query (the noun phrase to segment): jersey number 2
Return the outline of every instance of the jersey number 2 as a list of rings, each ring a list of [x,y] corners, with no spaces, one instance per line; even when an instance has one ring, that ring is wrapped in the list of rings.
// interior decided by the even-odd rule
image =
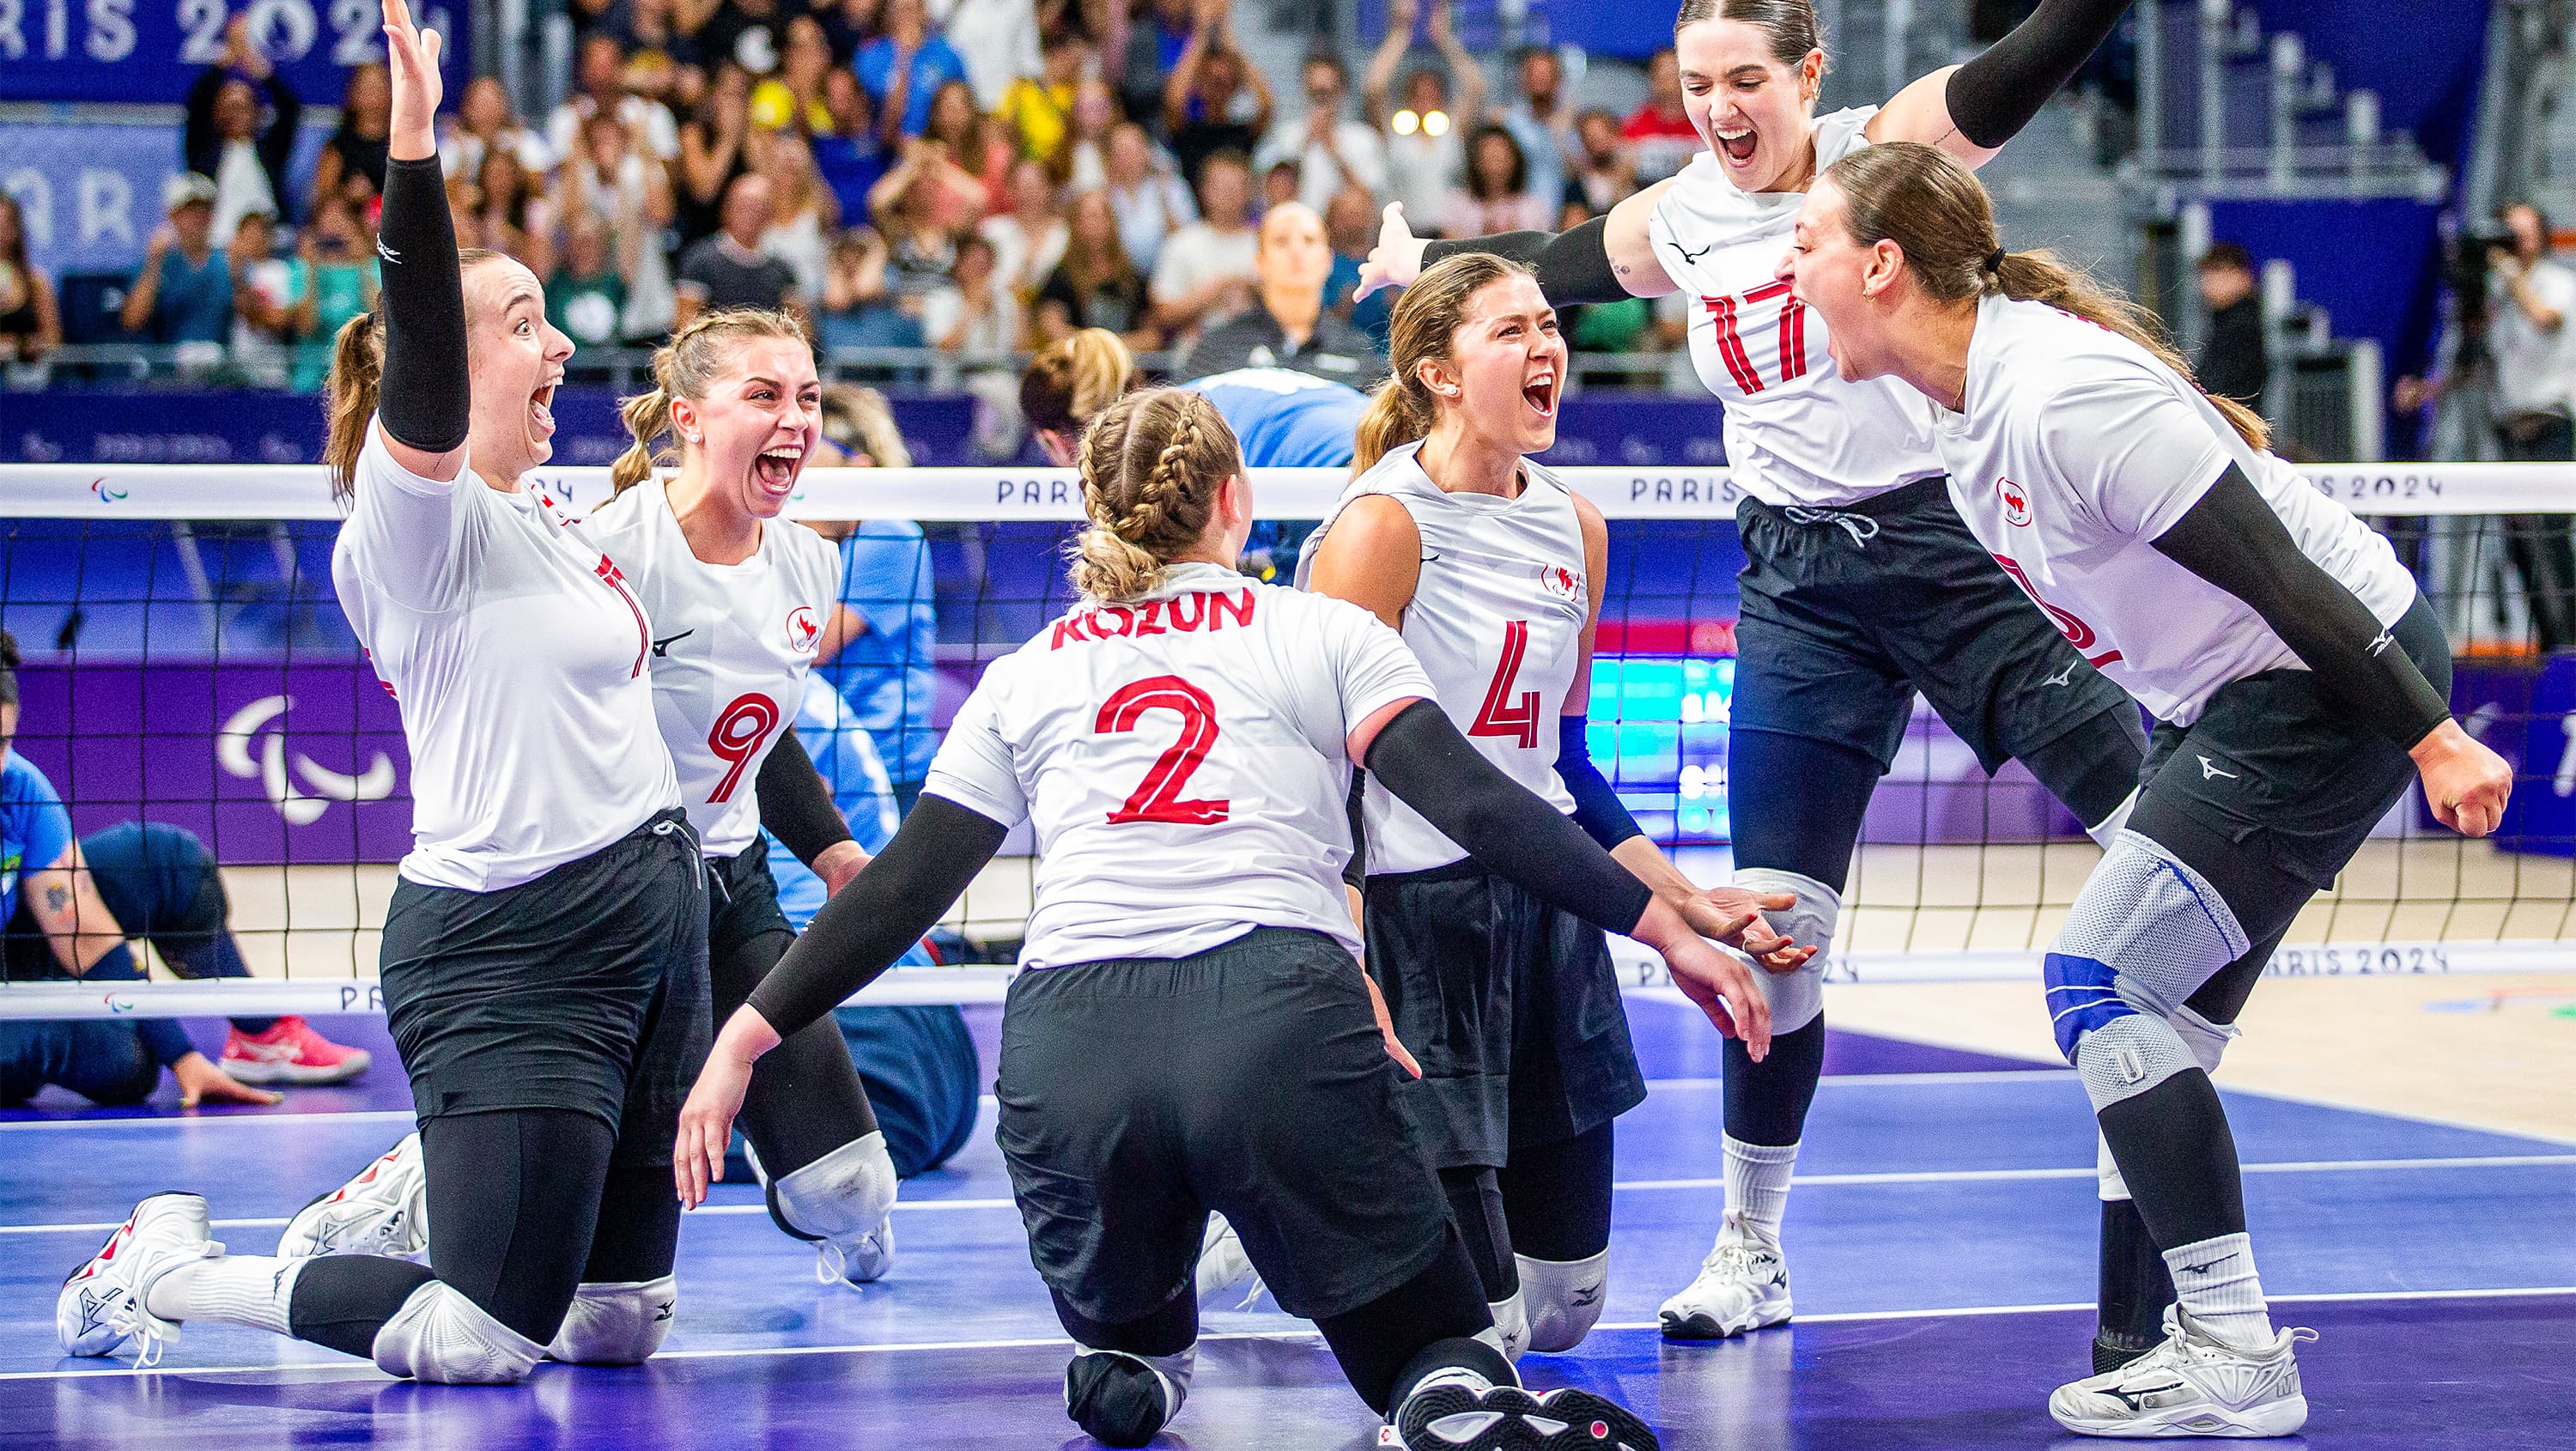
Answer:
[[[708,798],[710,804],[725,804],[734,792],[746,767],[781,721],[780,709],[767,695],[755,692],[737,698],[720,713],[708,736],[708,747],[717,758],[731,764]]]
[[[1496,736],[1514,739],[1523,750],[1536,748],[1541,717],[1538,691],[1522,691],[1515,701],[1511,693],[1528,648],[1529,622],[1516,620],[1507,623],[1501,658],[1477,715],[1467,732],[1471,736]]]
[[[1203,764],[1220,734],[1213,700],[1204,690],[1176,676],[1164,675],[1137,680],[1118,689],[1105,700],[1095,722],[1096,733],[1123,733],[1134,729],[1146,711],[1167,710],[1181,716],[1181,728],[1176,742],[1159,756],[1123,805],[1108,814],[1109,823],[1150,822],[1207,825],[1227,820],[1231,803],[1225,799],[1180,799],[1190,776]]]
[[[1775,281],[1738,296],[1711,297],[1702,299],[1715,321],[1717,349],[1734,383],[1747,395],[1761,392],[1767,386],[1750,357],[1737,327],[1740,308],[1780,299],[1777,328],[1780,383],[1795,380],[1808,371],[1804,334],[1805,305],[1792,294],[1792,283]]]

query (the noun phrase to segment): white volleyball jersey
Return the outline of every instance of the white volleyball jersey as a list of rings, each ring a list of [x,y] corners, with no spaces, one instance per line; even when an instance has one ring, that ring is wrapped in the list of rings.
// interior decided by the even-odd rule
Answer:
[[[670,507],[665,482],[655,479],[633,487],[596,511],[587,526],[641,598],[654,625],[650,669],[657,723],[676,770],[682,801],[706,855],[730,857],[746,849],[761,832],[754,782],[768,753],[794,718],[821,635],[837,600],[840,558],[834,546],[802,523],[766,520],[757,552],[737,565],[710,564],[696,558]]]
[[[617,567],[542,488],[495,491],[468,470],[444,483],[412,474],[392,457],[371,419],[356,470],[354,506],[332,553],[335,593],[380,680],[397,701],[411,763],[414,846],[398,867],[402,877],[429,886],[487,892],[517,886],[617,841],[678,801],[671,760],[654,723],[647,614]]]
[[[1186,957],[1263,926],[1319,931],[1360,951],[1340,877],[1349,856],[1347,734],[1369,715],[1394,701],[1431,698],[1432,684],[1396,634],[1352,604],[1253,582],[1220,565],[1175,566],[1157,589],[1124,605],[1080,605],[988,670],[953,722],[923,788],[1001,823],[1031,819],[1040,853],[1021,966],[1041,968],[1108,959]]]
[[[1689,343],[1695,370],[1724,406],[1723,435],[1732,481],[1759,500],[1777,506],[1831,507],[1855,502],[1940,472],[1927,400],[1894,378],[1852,383],[1841,378],[1827,349],[1825,324],[1776,277],[1806,192],[1744,193],[1725,177],[1718,159],[1704,150],[1683,170],[1649,215],[1650,240],[1667,275],[1690,299]],[[1869,144],[1863,130],[1878,108],[1859,106],[1816,119],[1816,169]]]
[[[2351,591],[2384,626],[2396,623],[2415,599],[2416,586],[2386,541],[2277,457],[2248,446],[2200,391],[2130,339],[2043,304],[1992,297],[1981,303],[1968,361],[1964,414],[1937,409],[1939,436],[1955,505],[1974,534],[2090,661],[2162,719],[2188,726],[2219,686],[2264,670],[2301,667],[2298,658],[2249,605],[2171,560],[2152,547],[2234,463],[2265,498],[2304,554]]]
[[[1575,804],[1555,770],[1560,715],[1580,656],[1589,608],[1581,527],[1569,490],[1544,466],[1524,460],[1525,487],[1514,500],[1476,492],[1444,492],[1420,469],[1417,442],[1391,451],[1348,486],[1332,512],[1336,516],[1362,495],[1383,494],[1403,504],[1421,535],[1422,563],[1413,599],[1405,611],[1402,634],[1437,689],[1437,699],[1472,745],[1505,774],[1570,816]],[[1468,853],[1372,778],[1364,795],[1369,869],[1374,874],[1425,870],[1461,860]],[[1298,575],[1301,586],[1310,578],[1315,551],[1333,524],[1329,518],[1307,543]]]

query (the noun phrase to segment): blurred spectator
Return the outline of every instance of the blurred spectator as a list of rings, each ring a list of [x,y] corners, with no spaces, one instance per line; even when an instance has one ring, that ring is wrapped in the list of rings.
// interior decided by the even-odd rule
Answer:
[[[1110,130],[1104,160],[1105,186],[1119,223],[1122,245],[1139,270],[1152,275],[1168,237],[1197,220],[1198,211],[1190,190],[1139,124],[1121,121]]]
[[[978,178],[985,190],[985,199],[977,220],[984,215],[998,214],[1008,209],[1008,179],[1011,166],[1018,158],[1010,128],[1000,117],[970,109],[965,130],[967,140],[955,158]]]
[[[678,128],[669,108],[626,89],[623,50],[615,38],[595,32],[580,45],[576,67],[577,91],[557,107],[548,119],[545,139],[550,158],[568,157],[578,144],[579,127],[593,113],[604,110],[616,115],[626,126],[642,135],[652,154],[667,163],[680,156]]]
[[[1522,50],[1517,68],[1522,97],[1496,113],[1496,120],[1509,129],[1525,155],[1528,168],[1528,189],[1553,209],[1561,204],[1568,184],[1568,169],[1580,153],[1575,110],[1563,91],[1563,65],[1557,53],[1541,46]]]
[[[223,57],[193,82],[186,100],[182,158],[188,171],[212,178],[216,187],[212,232],[218,246],[228,239],[239,216],[262,209],[282,218],[291,217],[287,181],[302,104],[296,92],[260,51],[250,31],[248,14],[236,14],[225,24]],[[260,110],[263,95],[270,110],[264,126]]]
[[[1109,135],[1121,121],[1114,92],[1103,80],[1086,78],[1077,84],[1072,115],[1072,128],[1065,146],[1052,162],[1071,193],[1100,189],[1108,184],[1106,161]]]
[[[1373,341],[1324,307],[1324,289],[1334,261],[1322,218],[1310,208],[1292,201],[1270,212],[1258,232],[1256,304],[1228,322],[1209,328],[1189,350],[1176,371],[1179,377],[1192,380],[1247,367],[1291,369],[1354,387],[1364,386],[1385,370],[1385,361]]]
[[[1463,131],[1483,111],[1487,84],[1478,63],[1456,38],[1450,0],[1433,0],[1428,28],[1433,44],[1456,78],[1460,92],[1453,107],[1446,83],[1437,71],[1418,68],[1405,78],[1402,107],[1389,109],[1389,86],[1410,42],[1418,0],[1388,0],[1388,33],[1369,65],[1363,84],[1365,111],[1372,125],[1384,127],[1388,132],[1388,198],[1403,203],[1417,232],[1432,230],[1442,216],[1449,194],[1464,177]]]
[[[2268,379],[2266,331],[2254,265],[2246,249],[2230,240],[2213,243],[2198,261],[2196,270],[2200,294],[2209,314],[2209,329],[2193,365],[2197,380],[2209,394],[2227,397],[2260,411]]]
[[[876,389],[850,383],[825,384],[822,397],[822,437],[818,451],[821,462],[840,466],[870,468],[911,468],[911,455],[885,396]],[[828,539],[847,539],[855,529],[855,525],[818,521],[815,527]]]
[[[1389,311],[1386,295],[1394,289],[1382,289],[1365,303],[1355,303],[1353,296],[1359,279],[1361,264],[1375,244],[1380,224],[1380,212],[1375,196],[1354,184],[1335,194],[1325,213],[1326,233],[1335,255],[1326,286],[1326,306],[1372,336],[1383,351],[1386,341],[1384,325]]]
[[[630,87],[634,77],[634,69],[639,63],[658,70],[698,63],[701,53],[694,37],[681,32],[673,0],[614,0],[599,31],[617,41],[628,57]],[[576,6],[596,0],[575,0]]]
[[[1040,75],[1015,79],[995,110],[1013,130],[1019,154],[1055,165],[1073,138],[1074,115],[1089,49],[1087,42],[1077,33],[1067,32],[1051,38],[1042,49]]]
[[[1055,269],[1067,249],[1069,230],[1052,180],[1042,162],[1024,157],[1013,164],[1008,173],[1009,210],[985,219],[977,229],[995,249],[997,270],[1003,282],[1025,304]]]
[[[1300,182],[1298,199],[1320,214],[1338,192],[1353,181],[1373,192],[1383,189],[1388,181],[1384,145],[1373,125],[1345,114],[1350,92],[1346,67],[1337,55],[1312,55],[1302,64],[1302,82],[1309,110],[1298,126],[1274,128],[1254,153],[1255,166],[1268,174],[1280,160],[1296,160]]]
[[[1630,148],[1639,184],[1649,184],[1678,173],[1704,145],[1685,112],[1675,52],[1668,48],[1656,52],[1647,65],[1648,96],[1626,120],[1622,129]]]
[[[121,308],[123,328],[157,344],[193,345],[193,356],[182,356],[182,370],[197,371],[220,362],[222,347],[230,341],[233,292],[229,258],[210,238],[217,185],[200,173],[186,172],[168,177],[161,194],[167,221],[152,234],[141,269]]]
[[[233,240],[225,249],[231,267],[233,317],[230,362],[250,386],[274,389],[286,387],[291,377],[291,345],[298,333],[298,307],[302,294],[295,264],[274,255],[275,223],[266,212],[251,212],[238,219]]]
[[[1123,57],[1103,53],[1103,72],[1113,75],[1121,97],[1123,112],[1133,118],[1158,115],[1164,98],[1166,81],[1175,69],[1195,27],[1194,13],[1198,0],[1145,0],[1134,8],[1135,20],[1127,29],[1127,44]]]
[[[1124,249],[1108,194],[1094,189],[1079,194],[1071,204],[1067,241],[1062,258],[1037,293],[1034,330],[1041,344],[1051,344],[1083,328],[1100,328],[1123,335],[1133,350],[1149,350],[1155,345],[1144,279]]]
[[[346,83],[339,125],[325,141],[317,160],[313,189],[315,194],[340,193],[361,204],[382,193],[388,154],[391,96],[389,75],[382,63],[370,63],[353,68]]]
[[[687,124],[680,129],[675,194],[674,225],[681,251],[719,230],[724,196],[733,181],[751,171],[748,152],[750,76],[740,67],[727,62],[716,67]]]
[[[965,78],[964,61],[946,40],[931,30],[923,0],[886,0],[884,34],[861,49],[853,66],[878,110],[880,135],[890,143],[898,136],[920,136],[929,125],[933,100],[946,82]]]
[[[1577,131],[1579,146],[1573,186],[1591,213],[1605,216],[1616,204],[1639,189],[1633,155],[1617,119],[1605,110],[1591,107],[1578,116]]]
[[[817,173],[804,138],[796,131],[782,131],[764,138],[756,173],[768,181],[773,199],[773,219],[761,235],[759,248],[763,255],[785,262],[795,271],[797,296],[809,311],[821,301],[829,240],[838,230],[838,204]]]
[[[297,238],[297,264],[302,283],[294,389],[305,392],[318,391],[325,381],[337,332],[349,319],[374,308],[378,286],[378,261],[356,209],[342,197],[320,198]]]
[[[944,143],[922,138],[906,138],[901,159],[872,186],[868,199],[869,216],[881,220],[901,211],[906,219],[897,230],[926,225],[942,232],[955,233],[973,226],[983,213],[986,194],[982,181],[953,162]],[[889,231],[889,242],[895,241],[897,233]]]
[[[1260,210],[1264,215],[1275,208],[1298,201],[1301,182],[1301,174],[1298,162],[1293,159],[1282,159],[1270,165],[1262,177],[1262,198]]]
[[[561,260],[544,283],[545,312],[549,321],[582,349],[612,347],[622,341],[629,295],[612,248],[610,229],[593,214],[578,211],[567,218]]]
[[[1002,112],[1014,84],[1042,74],[1040,29],[1032,0],[933,0],[933,18],[963,63],[979,111]]]
[[[812,12],[823,26],[831,47],[835,69],[847,69],[854,64],[860,51],[883,32],[884,0],[840,0],[837,4],[826,1],[815,6]]]
[[[869,220],[868,193],[889,167],[889,153],[876,136],[872,106],[852,71],[836,67],[825,72],[822,95],[831,126],[810,136],[810,145],[816,168],[838,203],[844,225]]]
[[[969,235],[957,244],[952,283],[931,293],[924,301],[921,322],[924,335],[932,345],[946,351],[979,354],[1005,353],[1018,348],[1022,334],[1020,306],[997,272],[995,246],[981,235]]]
[[[1485,123],[1470,133],[1465,187],[1451,193],[1439,221],[1445,233],[1453,237],[1473,237],[1520,230],[1547,230],[1559,211],[1557,199],[1541,197],[1530,189],[1528,159],[1510,130],[1499,123]]]
[[[870,519],[859,524],[842,546],[840,602],[817,645],[814,673],[829,681],[868,732],[885,768],[899,813],[908,814],[919,795],[941,740],[933,719],[939,691],[933,554],[919,524],[904,519]]]
[[[559,171],[553,214],[569,227],[586,218],[603,229],[609,266],[619,275],[623,317],[618,329],[623,337],[642,339],[668,331],[675,314],[675,294],[662,236],[674,217],[675,203],[668,170],[649,154],[642,137],[611,114],[596,113],[583,125],[583,146]]]
[[[465,89],[457,113],[441,118],[440,161],[446,177],[477,175],[485,150],[497,144],[517,153],[523,166],[533,172],[549,171],[556,159],[548,153],[542,139],[523,125],[513,111],[506,89],[496,77],[484,76],[471,81]]]
[[[1205,158],[1224,150],[1249,156],[1271,124],[1273,100],[1268,84],[1232,44],[1228,0],[1195,0],[1192,33],[1165,85],[1162,113],[1171,148],[1183,174],[1195,176]]]
[[[819,324],[819,341],[827,353],[838,349],[878,347],[921,347],[926,343],[918,320],[901,312],[889,282],[889,255],[885,241],[873,228],[861,227],[847,231],[834,241],[828,261]]]
[[[677,295],[676,325],[684,325],[702,310],[740,307],[785,308],[801,312],[794,269],[784,262],[762,254],[759,246],[773,219],[774,199],[768,179],[754,173],[736,178],[727,189],[723,207],[723,226],[713,235],[694,244],[682,258],[675,287]]]
[[[469,212],[455,219],[460,246],[480,246],[515,257],[542,278],[551,270],[555,210],[541,188],[540,179],[525,168],[514,153],[505,149],[488,149],[474,181]]]
[[[741,66],[754,77],[767,77],[780,68],[785,48],[788,13],[780,0],[721,0],[702,24],[689,28],[702,60],[710,63],[729,60]],[[690,18],[683,12],[682,23]]]
[[[1198,199],[1201,219],[1177,230],[1164,242],[1151,275],[1150,291],[1159,325],[1178,342],[1205,322],[1226,317],[1250,304],[1256,269],[1257,235],[1249,223],[1250,181],[1247,163],[1239,153],[1222,152],[1208,158],[1199,175]]]
[[[0,191],[0,362],[34,363],[62,343],[56,295],[49,280],[32,266],[28,258],[23,209],[15,196]]]
[[[2516,201],[2496,214],[2511,236],[2511,246],[2490,255],[2489,345],[2495,364],[2494,429],[2503,457],[2509,461],[2566,462],[2576,458],[2576,427],[2571,427],[2571,411],[2576,411],[2576,329],[2567,325],[2576,312],[2576,272],[2551,257],[2552,238],[2546,217],[2533,205]],[[2538,646],[2546,654],[2576,641],[2576,559],[2571,559],[2569,514],[2533,514],[2508,517],[2508,550],[2523,584]]]
[[[792,128],[818,133],[834,131],[834,118],[823,96],[825,76],[833,70],[828,40],[820,23],[811,16],[799,15],[785,24],[785,52],[776,73],[756,82],[748,99],[751,124],[765,131]]]

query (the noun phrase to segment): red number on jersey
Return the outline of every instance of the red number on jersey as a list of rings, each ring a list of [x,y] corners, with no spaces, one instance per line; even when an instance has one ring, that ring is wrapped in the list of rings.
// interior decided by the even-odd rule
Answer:
[[[1496,736],[1513,738],[1522,749],[1536,748],[1541,717],[1538,691],[1523,691],[1515,702],[1510,695],[1527,650],[1529,630],[1528,621],[1511,621],[1506,626],[1503,650],[1495,674],[1468,734],[1472,736]]]
[[[1231,803],[1225,799],[1180,800],[1190,776],[1202,765],[1220,734],[1213,700],[1205,691],[1175,675],[1144,678],[1119,688],[1103,703],[1095,723],[1096,733],[1123,733],[1133,729],[1148,710],[1167,710],[1181,716],[1181,730],[1174,744],[1160,755],[1122,806],[1107,815],[1111,824],[1152,821],[1194,825],[1214,824],[1228,819]]]
[[[2002,555],[1994,555],[1995,560],[2020,586],[2033,602],[2047,614],[2068,640],[2092,665],[2099,668],[2122,658],[2121,652],[2115,649],[2097,655],[2090,653],[2101,642],[2097,632],[2082,618],[2043,599],[2017,561]]]
[[[749,762],[755,757],[782,719],[779,707],[768,696],[756,692],[739,697],[720,712],[708,736],[708,747],[718,758],[732,763],[708,798],[711,805],[728,802]]]
[[[1761,392],[1767,387],[1747,350],[1737,327],[1740,308],[1777,299],[1782,300],[1777,325],[1777,345],[1780,382],[1793,381],[1808,371],[1804,334],[1805,305],[1793,295],[1791,283],[1775,281],[1741,295],[1702,298],[1715,321],[1717,349],[1734,383],[1747,395]]]

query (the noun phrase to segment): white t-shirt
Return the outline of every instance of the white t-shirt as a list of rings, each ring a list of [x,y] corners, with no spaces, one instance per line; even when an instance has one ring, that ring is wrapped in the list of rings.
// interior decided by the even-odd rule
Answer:
[[[2498,415],[2538,412],[2567,413],[2576,402],[2576,273],[2545,256],[2532,266],[2528,282],[2533,293],[2562,319],[2559,329],[2546,333],[2533,324],[2500,276],[2495,280],[2489,305],[2491,353],[2495,364],[2495,405]]]
[[[1420,468],[1418,443],[1400,446],[1351,483],[1333,510],[1335,517],[1361,495],[1384,494],[1403,505],[1421,535],[1422,562],[1414,597],[1404,613],[1402,637],[1438,690],[1437,700],[1469,741],[1494,766],[1565,814],[1575,803],[1555,770],[1560,716],[1580,658],[1589,605],[1581,527],[1569,490],[1544,466],[1525,460],[1523,491],[1514,500],[1477,492],[1444,492]],[[1392,873],[1426,870],[1461,860],[1467,852],[1372,778],[1365,791],[1370,871]],[[1310,580],[1316,549],[1333,524],[1330,518],[1308,541],[1297,573],[1301,587]]]
[[[1257,230],[1249,226],[1225,232],[1202,220],[1185,225],[1166,239],[1152,271],[1149,288],[1152,299],[1159,303],[1175,302],[1217,279],[1239,277],[1249,285],[1257,282]]]
[[[1763,502],[1777,506],[1831,507],[1862,500],[1942,471],[1931,435],[1931,406],[1917,390],[1891,377],[1853,384],[1841,378],[1828,352],[1826,325],[1775,278],[1805,192],[1744,193],[1725,177],[1717,159],[1702,148],[1652,209],[1648,226],[1656,257],[1689,302],[1689,349],[1702,383],[1724,403],[1723,434],[1732,481]],[[1863,130],[1877,107],[1860,107],[1833,113],[1814,122],[1818,170],[1869,144]]]
[[[467,468],[445,483],[414,475],[393,460],[371,418],[357,468],[355,506],[334,544],[333,577],[337,597],[381,681],[398,702],[410,757],[415,846],[399,865],[401,876],[424,885],[486,892],[516,886],[615,842],[680,801],[670,758],[654,722],[649,617],[615,565],[549,495],[532,486],[508,493],[489,488]]]
[[[808,526],[781,519],[764,522],[758,551],[738,565],[711,564],[696,558],[671,508],[665,482],[655,479],[633,487],[599,509],[588,523],[592,536],[623,572],[654,624],[653,655],[649,665],[657,723],[675,766],[682,803],[708,857],[731,857],[746,849],[761,831],[754,781],[783,728],[792,726],[818,643],[838,597],[839,551]]]
[[[2417,588],[2387,542],[2276,456],[2249,447],[2201,393],[2141,347],[2109,330],[2040,303],[1992,297],[1981,303],[1969,353],[1964,414],[1936,408],[1937,434],[1953,500],[1971,530],[2091,662],[2163,720],[2189,726],[2217,688],[2242,677],[2302,663],[2249,605],[2177,564],[2152,547],[2234,463],[2263,495],[2304,554],[2351,591],[2383,625],[2393,625],[2413,603]]]
[[[215,179],[217,191],[211,230],[212,245],[219,247],[229,247],[241,217],[257,210],[276,216],[282,211],[258,154],[255,143],[245,138],[226,142],[219,156]]]
[[[1033,237],[1018,218],[1008,213],[988,218],[979,225],[978,232],[995,247],[996,274],[1008,288],[1021,295],[1032,295],[1043,285],[1061,261],[1069,242],[1069,225],[1061,218],[1052,219]]]
[[[1330,148],[1311,138],[1306,119],[1275,124],[1252,155],[1252,172],[1257,179],[1263,177],[1282,160],[1298,163],[1300,170],[1299,200],[1321,215],[1335,194],[1354,181],[1375,194],[1385,189],[1387,172],[1384,144],[1377,130],[1364,122],[1348,118],[1337,120],[1331,128],[1332,144]]]
[[[1419,232],[1437,225],[1450,191],[1464,182],[1465,150],[1457,121],[1453,116],[1451,129],[1435,138],[1418,130],[1409,135],[1390,135],[1385,142],[1387,199],[1402,203],[1411,225]]]
[[[941,34],[959,56],[980,111],[1000,111],[1012,82],[1021,78],[1036,78],[1043,72],[1038,25],[1032,0],[933,0],[928,9]]]
[[[1021,965],[1038,968],[1109,959],[1186,957],[1263,926],[1313,930],[1360,950],[1339,874],[1349,854],[1347,733],[1390,702],[1431,697],[1431,683],[1397,635],[1355,605],[1254,582],[1215,564],[1175,566],[1160,587],[1128,605],[1078,606],[1015,652],[995,662],[961,709],[929,771],[925,790],[1006,824],[1031,819],[1040,854]]]
[[[668,108],[659,102],[628,94],[619,101],[618,116],[630,132],[640,130],[652,152],[666,163],[675,161],[679,155],[677,124]],[[574,94],[559,104],[549,116],[544,144],[550,157],[572,158],[582,147],[580,128],[596,108],[595,100],[586,94]]]
[[[1018,302],[997,275],[987,283],[987,307],[967,324],[959,350],[971,354],[993,354],[1014,350],[1022,334]],[[924,336],[932,346],[939,346],[967,315],[967,297],[954,285],[940,287],[923,299],[921,321]]]

